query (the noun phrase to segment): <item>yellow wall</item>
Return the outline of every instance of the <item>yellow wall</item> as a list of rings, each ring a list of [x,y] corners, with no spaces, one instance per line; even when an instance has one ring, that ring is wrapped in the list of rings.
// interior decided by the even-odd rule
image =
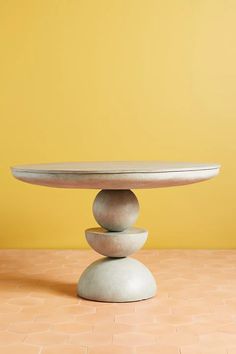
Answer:
[[[72,248],[87,247],[83,233],[84,228],[96,225],[90,208],[97,191],[54,189],[24,184],[12,178],[9,171],[9,165],[58,161],[115,160],[172,160],[221,163],[223,167],[220,176],[210,181],[184,187],[136,191],[141,205],[141,213],[137,225],[149,228],[150,236],[146,247],[171,248],[232,248],[236,246],[235,200],[236,169],[235,165],[236,97],[236,0],[12,0],[0,0],[0,142],[1,146],[0,173],[0,247],[18,248]]]

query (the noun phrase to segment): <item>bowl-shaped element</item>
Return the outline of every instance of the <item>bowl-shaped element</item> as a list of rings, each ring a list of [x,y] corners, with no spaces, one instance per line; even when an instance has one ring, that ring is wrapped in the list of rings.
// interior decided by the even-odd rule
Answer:
[[[138,228],[129,228],[124,231],[120,232],[111,232],[106,230],[102,228],[90,228],[85,231],[86,238],[88,243],[94,250],[102,255],[115,258],[124,257],[134,253],[142,247],[146,241],[148,235],[148,231],[144,229]]]

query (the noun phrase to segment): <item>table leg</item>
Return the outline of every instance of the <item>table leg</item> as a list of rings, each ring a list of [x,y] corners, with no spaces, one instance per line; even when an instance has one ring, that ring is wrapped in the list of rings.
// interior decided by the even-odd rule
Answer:
[[[91,247],[96,251],[106,257],[99,259],[86,268],[79,280],[77,288],[77,292],[79,296],[90,300],[110,302],[125,302],[142,300],[152,297],[156,294],[156,283],[154,278],[149,269],[140,262],[127,256],[133,253],[142,247],[147,238],[148,232],[143,229],[130,227],[137,219],[139,208],[138,200],[133,192],[129,190],[103,190],[98,193],[95,199],[93,206],[93,213],[96,220],[102,227],[89,229],[85,231],[86,238]]]

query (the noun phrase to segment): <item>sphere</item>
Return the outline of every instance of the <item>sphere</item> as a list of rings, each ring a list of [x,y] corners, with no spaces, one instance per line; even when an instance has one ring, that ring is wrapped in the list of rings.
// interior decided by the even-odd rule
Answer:
[[[126,258],[103,258],[94,262],[82,273],[77,286],[77,293],[80,297],[95,301],[114,302],[122,302],[137,301],[150,298],[155,296],[157,288],[155,280],[149,269],[136,259]]]
[[[101,190],[97,195],[94,201],[93,206],[93,214],[95,218],[99,225],[106,229],[110,231],[122,231],[128,228],[133,225],[136,220],[138,216],[139,210],[139,204],[137,199],[134,193],[130,190]]]
[[[146,241],[148,234],[146,230],[138,228],[129,228],[128,230],[121,232],[111,232],[107,230],[100,228],[90,228],[85,231],[86,238],[88,243],[94,250],[102,255],[109,257],[117,258],[121,257],[125,257],[135,252],[141,248]]]

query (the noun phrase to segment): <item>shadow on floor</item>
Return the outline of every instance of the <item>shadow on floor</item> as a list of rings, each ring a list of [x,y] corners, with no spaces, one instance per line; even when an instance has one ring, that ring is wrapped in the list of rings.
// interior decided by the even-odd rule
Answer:
[[[0,274],[0,279],[1,284],[0,291],[0,295],[9,292],[14,292],[18,293],[24,290],[24,294],[27,292],[32,293],[30,292],[38,293],[43,295],[43,293],[48,294],[48,293],[66,296],[73,297],[77,296],[76,291],[76,283],[69,283],[58,280],[53,279],[39,278],[40,277],[34,278],[34,276],[4,274]]]

